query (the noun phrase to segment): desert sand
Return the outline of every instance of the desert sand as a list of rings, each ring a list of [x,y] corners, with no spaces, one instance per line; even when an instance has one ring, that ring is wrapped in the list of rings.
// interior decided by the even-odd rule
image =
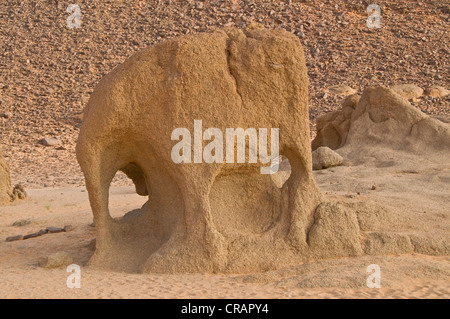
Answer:
[[[450,294],[450,261],[448,256],[432,256],[418,253],[394,254],[331,259],[308,262],[294,266],[262,273],[229,275],[197,274],[172,275],[150,274],[134,274],[96,270],[85,266],[93,252],[88,246],[96,234],[92,225],[92,215],[84,188],[30,189],[26,200],[1,208],[0,235],[2,239],[13,235],[30,233],[49,226],[59,227],[70,224],[75,228],[71,231],[45,235],[21,241],[0,243],[0,298],[7,298],[448,298]],[[345,198],[348,203],[361,201],[378,203],[389,209],[395,222],[383,225],[384,231],[413,231],[431,233],[440,229],[449,232],[449,185],[450,171],[437,169],[408,171],[402,170],[397,164],[389,167],[342,166],[314,172],[315,177],[324,196],[330,198]],[[39,260],[58,251],[65,251],[72,255],[75,263],[81,266],[81,288],[68,288],[66,267],[46,269],[39,266]],[[133,186],[111,188],[110,206],[112,217],[119,217],[144,203],[144,199],[136,194]],[[369,275],[366,270],[369,264],[379,264],[381,271],[381,288],[368,288],[365,283]],[[20,227],[11,225],[21,218],[32,222]],[[372,185],[378,185],[373,191]]]

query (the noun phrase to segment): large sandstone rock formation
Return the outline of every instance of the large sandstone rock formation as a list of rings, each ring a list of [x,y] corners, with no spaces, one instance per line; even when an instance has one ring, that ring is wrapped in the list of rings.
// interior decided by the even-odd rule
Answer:
[[[324,204],[317,209],[321,197],[312,174],[312,168],[307,100],[307,75],[303,51],[298,39],[288,32],[253,28],[245,30],[230,29],[172,39],[137,53],[102,79],[95,90],[86,108],[77,146],[77,158],[84,173],[97,232],[96,250],[90,261],[91,265],[124,271],[149,272],[237,272],[260,271],[293,264],[311,257],[347,256],[361,253],[355,215],[332,204]],[[276,186],[269,175],[260,174],[260,164],[202,163],[173,163],[170,152],[176,142],[171,140],[172,130],[185,127],[192,132],[194,120],[202,120],[203,128],[217,128],[224,132],[228,128],[279,128],[279,154],[288,158],[292,170],[287,181]],[[124,171],[135,183],[137,193],[148,197],[146,204],[118,219],[111,218],[108,208],[108,194],[110,182],[118,170]],[[323,246],[335,237],[334,230],[341,233],[333,249]]]
[[[10,178],[9,167],[7,163],[3,157],[2,153],[0,149],[0,205],[8,204],[11,200],[11,190],[12,190]]]
[[[402,197],[403,201],[410,203],[406,208],[399,202],[383,214],[383,209],[375,207],[365,207],[358,202],[358,207],[346,207],[357,214],[363,254],[372,255],[409,253],[413,252],[432,255],[448,255],[450,251],[449,230],[448,223],[442,223],[442,227],[433,227],[433,231],[421,228],[420,214],[432,219],[432,214],[428,214],[428,209],[417,213],[417,207],[429,195],[430,201],[428,207],[434,205],[434,196],[438,197],[436,204],[442,212],[440,216],[445,220],[448,208],[441,204],[449,198],[450,182],[449,174],[450,166],[450,124],[429,116],[423,113],[394,91],[385,87],[369,87],[364,90],[361,97],[355,95],[347,98],[344,102],[341,109],[324,115],[317,120],[317,135],[312,144],[313,150],[325,146],[332,148],[344,158],[344,167],[335,170],[334,175],[316,175],[316,180],[322,185],[338,179],[341,191],[379,192],[376,200],[383,205],[390,205],[391,197]],[[403,225],[405,219],[412,219],[419,227],[413,226],[396,231],[395,227],[387,231],[384,225]],[[380,189],[374,184],[370,187],[373,176],[379,176]],[[408,179],[409,183],[402,186],[396,182],[397,178]],[[394,222],[398,216],[402,216],[401,222]],[[349,232],[352,228],[350,224],[346,224]],[[320,218],[316,210],[315,219]],[[371,177],[367,181],[368,171]]]
[[[414,107],[404,98],[392,90],[384,87],[370,87],[365,89],[361,97],[355,96],[348,97],[344,102],[341,109],[324,115],[317,120],[317,135],[312,144],[313,151],[321,146],[327,146],[333,149],[339,149],[339,153],[348,155],[347,158],[360,158],[370,156],[371,153],[383,148],[416,154],[437,157],[448,156],[450,149],[450,125],[427,115]]]

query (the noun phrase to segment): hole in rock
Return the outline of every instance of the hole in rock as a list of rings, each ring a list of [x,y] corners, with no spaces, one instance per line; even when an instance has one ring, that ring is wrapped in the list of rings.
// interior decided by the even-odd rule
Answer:
[[[217,176],[212,186],[209,199],[213,220],[217,230],[225,236],[231,238],[235,235],[245,235],[261,234],[267,232],[275,226],[279,220],[281,212],[282,200],[282,191],[272,180],[272,174],[261,174],[259,168],[256,170],[236,170],[232,172],[229,171]]]
[[[136,165],[133,169],[132,175],[129,171],[127,171],[137,182],[137,186],[129,176],[120,170],[116,172],[116,174],[111,183],[109,191],[109,209],[111,217],[117,219],[134,210],[139,209],[148,201],[148,197],[146,193],[146,187],[138,183],[146,183],[142,174],[139,178],[139,175],[142,171]]]
[[[284,187],[283,186],[289,178],[291,174],[291,166],[289,160],[286,156],[280,154],[278,163],[274,163],[275,165],[279,165],[278,170],[276,173],[270,175],[271,178],[276,187],[280,188]]]

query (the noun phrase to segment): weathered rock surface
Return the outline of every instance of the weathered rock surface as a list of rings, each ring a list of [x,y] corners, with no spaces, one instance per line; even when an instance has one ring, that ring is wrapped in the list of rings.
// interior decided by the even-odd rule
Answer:
[[[357,91],[349,86],[345,85],[341,85],[339,86],[334,86],[327,88],[326,92],[330,93],[331,94],[342,96],[347,96],[352,95],[357,93]]]
[[[433,97],[434,98],[441,98],[445,97],[450,94],[450,90],[447,89],[441,86],[438,86],[434,85],[425,89],[424,94],[424,95]]]
[[[42,259],[39,263],[41,267],[47,268],[49,269],[62,267],[67,266],[73,263],[73,257],[68,253],[64,251],[59,251],[55,253],[50,255],[46,258]]]
[[[365,89],[355,108],[348,107],[325,115],[318,119],[318,133],[316,138],[312,143],[313,150],[321,146],[327,146],[334,149],[345,147],[347,151],[351,149],[353,156],[364,156],[365,150],[369,147],[373,149],[386,148],[422,154],[427,153],[431,155],[448,154],[450,147],[450,125],[427,115],[414,107],[404,98],[388,88],[382,87],[370,87]]]
[[[100,267],[147,272],[244,272],[274,268],[305,258],[311,253],[306,241],[306,233],[321,196],[312,177],[312,170],[307,99],[307,76],[303,51],[298,38],[285,31],[271,31],[255,27],[244,30],[230,29],[172,39],[137,53],[100,81],[85,110],[77,147],[77,156],[85,176],[97,232],[96,251],[90,262]],[[292,170],[291,176],[283,188],[276,187],[268,175],[260,174],[260,163],[254,164],[209,163],[177,164],[171,160],[171,151],[175,143],[170,137],[175,128],[193,129],[194,120],[201,120],[204,128],[219,128],[223,133],[228,128],[280,128],[279,151],[289,159]],[[107,195],[110,181],[118,170],[123,170],[135,183],[138,194],[149,196],[149,201],[140,209],[129,213],[118,221],[109,216]]]
[[[392,90],[404,98],[408,100],[414,100],[422,96],[424,92],[424,90],[418,86],[417,85],[409,84],[399,84],[391,87]]]
[[[0,151],[0,205],[8,204],[11,200],[12,193],[11,190],[11,184],[9,168],[8,164],[4,158],[3,157],[1,150]]]
[[[327,147],[320,147],[318,148],[312,152],[312,156],[313,168],[315,170],[325,169],[330,167],[335,166],[341,165],[343,161],[343,157],[339,155],[339,154]]]

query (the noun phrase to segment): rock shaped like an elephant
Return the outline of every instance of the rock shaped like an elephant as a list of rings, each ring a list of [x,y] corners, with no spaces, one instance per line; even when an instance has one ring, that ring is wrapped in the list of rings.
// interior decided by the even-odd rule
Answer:
[[[260,271],[291,264],[304,258],[308,250],[307,233],[313,222],[313,213],[321,197],[312,175],[308,111],[308,82],[304,56],[300,42],[294,35],[285,31],[271,31],[259,28],[250,28],[246,30],[228,29],[171,39],[137,53],[102,79],[93,93],[86,108],[77,146],[77,158],[84,173],[97,232],[97,250],[89,263],[111,269],[142,272],[235,272]],[[228,128],[277,128],[279,132],[279,154],[288,157],[292,170],[290,177],[281,188],[275,187],[269,175],[260,174],[261,163],[173,162],[171,153],[176,142],[170,137],[176,128],[185,128],[192,132],[195,120],[202,121],[203,129],[215,128],[223,132]],[[118,170],[124,171],[135,183],[137,193],[150,198],[142,208],[131,212],[120,219],[112,219],[108,209],[109,184]],[[209,142],[203,137],[203,147]]]

